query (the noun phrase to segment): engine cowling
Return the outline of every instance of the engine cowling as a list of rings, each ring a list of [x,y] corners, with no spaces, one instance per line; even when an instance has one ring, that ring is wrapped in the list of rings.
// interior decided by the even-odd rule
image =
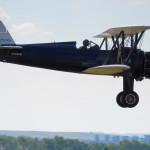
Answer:
[[[145,52],[145,56],[144,69],[144,77],[150,79],[150,52]]]

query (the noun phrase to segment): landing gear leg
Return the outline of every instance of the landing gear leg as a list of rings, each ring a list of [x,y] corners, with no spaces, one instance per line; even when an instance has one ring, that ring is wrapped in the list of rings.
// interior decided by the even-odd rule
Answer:
[[[119,106],[123,107],[127,107],[131,108],[135,107],[138,103],[139,101],[139,97],[136,92],[133,91],[134,83],[134,78],[133,73],[126,73],[123,77],[123,92],[119,93],[116,99]]]

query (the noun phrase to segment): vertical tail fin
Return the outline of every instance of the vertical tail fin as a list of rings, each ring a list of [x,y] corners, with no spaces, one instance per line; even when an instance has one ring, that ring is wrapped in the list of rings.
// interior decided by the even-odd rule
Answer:
[[[2,22],[1,20],[0,22],[0,44],[15,44],[15,43],[12,37],[11,36]]]

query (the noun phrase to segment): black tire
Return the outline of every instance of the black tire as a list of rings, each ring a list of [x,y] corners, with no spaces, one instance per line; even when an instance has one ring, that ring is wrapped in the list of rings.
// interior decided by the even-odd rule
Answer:
[[[132,108],[136,106],[139,102],[139,97],[137,93],[133,91],[131,92],[125,93],[122,98],[123,102],[127,107]]]
[[[127,107],[125,103],[124,102],[123,98],[124,94],[124,92],[121,92],[117,95],[116,100],[117,104],[121,107],[126,108]]]

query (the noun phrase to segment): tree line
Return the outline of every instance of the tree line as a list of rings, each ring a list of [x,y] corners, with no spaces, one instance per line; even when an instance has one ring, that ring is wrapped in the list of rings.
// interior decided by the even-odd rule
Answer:
[[[130,141],[126,140],[122,141],[118,144],[109,144],[107,145],[99,143],[89,144],[84,143],[77,140],[69,139],[65,139],[62,137],[57,137],[57,136],[52,139],[45,138],[41,140],[39,140],[36,138],[34,139],[30,137],[20,137],[4,136],[0,136],[0,150],[150,150],[150,144],[142,143],[141,143],[138,141],[134,140]]]

